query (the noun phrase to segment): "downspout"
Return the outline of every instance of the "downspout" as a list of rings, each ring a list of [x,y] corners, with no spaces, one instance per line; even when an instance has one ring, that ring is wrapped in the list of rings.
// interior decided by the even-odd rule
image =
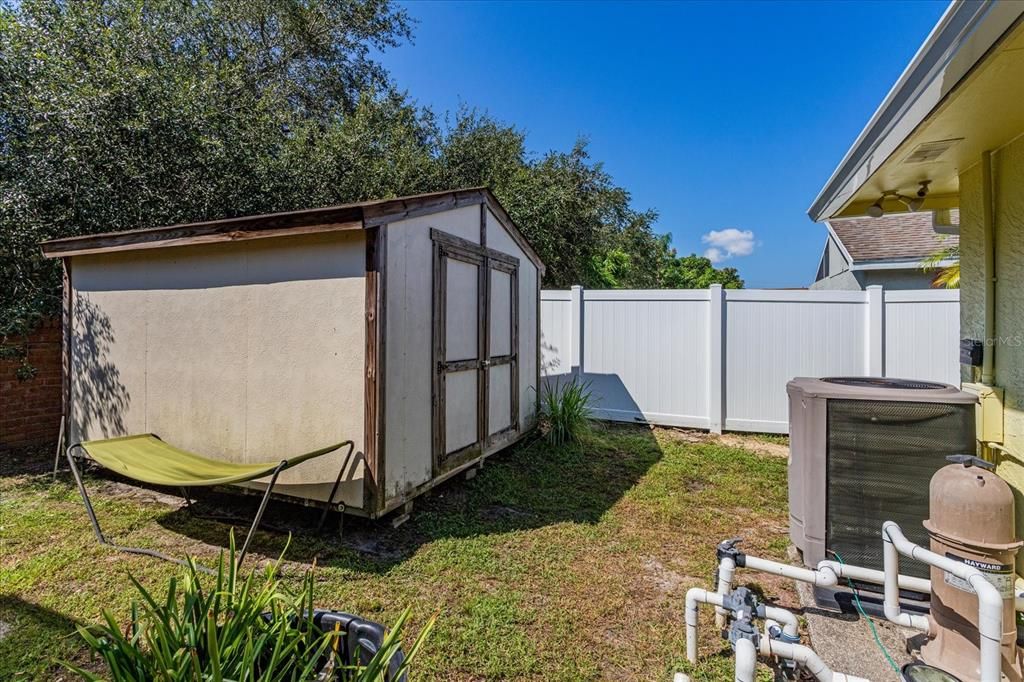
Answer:
[[[995,323],[995,227],[992,152],[987,150],[982,153],[981,165],[982,169],[983,229],[984,268],[984,338],[981,383],[990,386],[994,385]]]

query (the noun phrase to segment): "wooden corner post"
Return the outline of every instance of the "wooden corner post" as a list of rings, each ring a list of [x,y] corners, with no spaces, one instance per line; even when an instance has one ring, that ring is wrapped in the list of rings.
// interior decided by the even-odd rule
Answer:
[[[385,429],[384,386],[386,294],[386,251],[387,225],[366,229],[365,307],[365,324],[364,431],[364,452],[366,473],[364,477],[364,495],[370,501],[366,508],[372,515],[383,509],[386,471],[385,454]]]

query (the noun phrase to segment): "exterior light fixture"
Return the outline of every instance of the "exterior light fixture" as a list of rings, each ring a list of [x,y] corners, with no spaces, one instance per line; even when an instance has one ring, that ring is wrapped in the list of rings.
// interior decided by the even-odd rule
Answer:
[[[885,213],[883,202],[888,198],[895,199],[904,204],[910,212],[916,212],[921,209],[929,190],[930,180],[919,181],[919,186],[915,197],[908,197],[901,194],[896,190],[889,190],[883,191],[882,195],[871,205],[866,210],[866,214],[873,218],[877,218],[882,217]]]
[[[901,195],[895,190],[885,190],[876,202],[870,206],[866,211],[867,215],[873,218],[878,218],[883,216],[885,212],[883,205],[883,202],[888,198],[892,197],[898,199],[902,199]]]

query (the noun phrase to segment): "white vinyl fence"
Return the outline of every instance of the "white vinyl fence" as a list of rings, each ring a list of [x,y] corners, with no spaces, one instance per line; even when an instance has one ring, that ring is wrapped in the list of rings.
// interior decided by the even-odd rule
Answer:
[[[541,337],[542,371],[548,382],[575,374],[589,381],[595,401],[595,416],[604,419],[725,430],[787,433],[788,427],[787,381],[798,376],[885,376],[959,383],[959,292],[942,290],[886,291],[876,285],[865,291],[773,290],[725,290],[715,284],[708,290],[544,290],[541,297]]]

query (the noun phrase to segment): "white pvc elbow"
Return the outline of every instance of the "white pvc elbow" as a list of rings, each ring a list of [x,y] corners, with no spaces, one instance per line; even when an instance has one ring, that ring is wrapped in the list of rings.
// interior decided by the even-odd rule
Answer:
[[[929,632],[931,628],[930,621],[926,616],[905,613],[901,610],[899,595],[899,549],[893,539],[893,534],[903,537],[896,523],[886,522],[882,527],[883,548],[884,586],[883,609],[886,619],[900,626],[916,629],[925,633]]]
[[[799,623],[796,615],[789,611],[780,607],[766,606],[765,611],[765,618],[777,622],[782,628],[783,633],[787,639],[794,641],[799,641]]]
[[[892,601],[896,606],[894,613],[898,615],[898,587],[890,576],[898,571],[898,557],[897,552],[952,574],[969,583],[977,594],[979,606],[980,664],[980,682],[1001,682],[1001,642],[1003,626],[1003,600],[997,588],[986,579],[981,571],[964,563],[958,562],[930,551],[907,540],[897,524],[888,520],[882,527],[885,554],[884,558],[886,578],[884,602],[886,617],[889,618]]]
[[[816,653],[812,648],[803,645],[788,643],[765,638],[761,642],[760,648],[762,654],[794,661],[802,666],[820,682],[870,682],[869,680],[856,676],[833,672]]]
[[[687,660],[691,663],[697,663],[698,626],[699,622],[698,611],[699,604],[705,603],[721,607],[724,602],[724,596],[696,587],[688,590],[686,594],[685,607],[686,638],[687,648]]]

